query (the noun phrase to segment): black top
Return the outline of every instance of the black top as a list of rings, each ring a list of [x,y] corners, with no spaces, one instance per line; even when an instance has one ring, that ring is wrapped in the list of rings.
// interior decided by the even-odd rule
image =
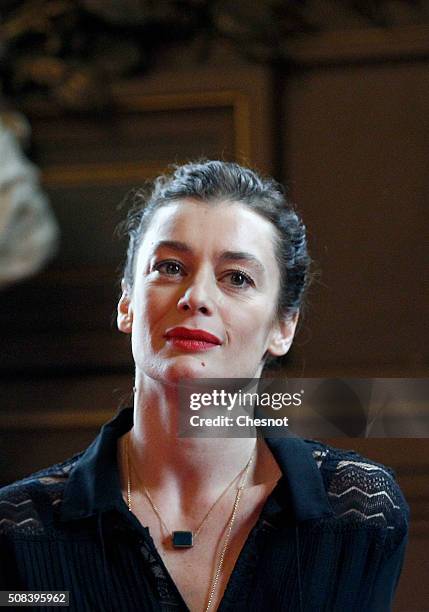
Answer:
[[[340,450],[315,441],[289,437],[266,440],[283,474],[268,499],[237,560],[218,610],[222,612],[281,610],[307,612],[383,612],[389,610],[402,566],[407,536],[409,510],[391,469],[362,457],[353,451]],[[133,410],[127,407],[102,428],[101,432],[87,450],[62,463],[40,471],[0,490],[0,590],[70,590],[70,610],[78,612],[95,611],[186,611],[187,607],[155,547],[149,532],[128,509],[122,497],[116,457],[117,438],[132,428]]]

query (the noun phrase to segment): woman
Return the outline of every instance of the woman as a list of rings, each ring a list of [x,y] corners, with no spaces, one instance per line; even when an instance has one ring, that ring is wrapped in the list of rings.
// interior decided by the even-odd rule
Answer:
[[[179,437],[179,382],[223,378],[259,378],[267,361],[284,356],[291,346],[310,269],[304,227],[277,184],[235,164],[212,161],[185,165],[155,182],[152,193],[128,221],[130,239],[118,310],[118,328],[130,336],[136,372],[133,408],[120,411],[85,452],[3,489],[0,497],[2,540],[1,590],[69,590],[71,610],[285,610],[341,612],[360,610],[379,612],[389,610],[403,561],[409,510],[390,469],[355,454],[301,438],[221,438]]]

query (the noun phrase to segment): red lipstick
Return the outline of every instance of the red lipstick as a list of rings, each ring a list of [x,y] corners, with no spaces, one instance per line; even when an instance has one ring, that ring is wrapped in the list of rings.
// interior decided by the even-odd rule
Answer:
[[[165,336],[175,347],[190,351],[207,351],[223,343],[218,337],[204,330],[196,329],[192,329],[184,327],[175,327],[170,329],[166,332]]]

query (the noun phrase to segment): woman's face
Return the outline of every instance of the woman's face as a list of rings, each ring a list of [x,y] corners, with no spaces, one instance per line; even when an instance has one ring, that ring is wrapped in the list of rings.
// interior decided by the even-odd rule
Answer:
[[[261,374],[263,357],[266,351],[276,356],[286,353],[292,341],[297,318],[278,321],[276,315],[280,276],[274,253],[275,230],[270,222],[240,203],[204,204],[188,199],[159,208],[150,223],[137,254],[134,287],[130,295],[125,287],[118,308],[118,326],[121,331],[132,334],[132,349],[136,367],[142,374],[167,383],[192,378],[250,378]]]

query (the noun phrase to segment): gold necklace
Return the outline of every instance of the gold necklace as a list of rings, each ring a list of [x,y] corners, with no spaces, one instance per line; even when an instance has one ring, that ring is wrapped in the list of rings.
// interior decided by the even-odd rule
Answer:
[[[246,470],[248,463],[233,479],[212,505],[203,518],[201,522],[195,531],[184,530],[176,531],[170,529],[166,524],[162,517],[160,512],[148,490],[141,481],[137,472],[133,465],[129,455],[128,434],[125,438],[128,482],[127,485],[127,499],[129,511],[131,509],[131,476],[130,463],[144,493],[151,505],[160,522],[167,533],[171,534],[171,541],[174,548],[185,548],[192,547],[204,524],[216,506],[229,490],[238,477]]]
[[[237,513],[242,491],[244,489],[250,467],[253,461],[256,449],[256,444],[248,462],[241,472],[235,477],[209,510],[195,533],[198,534],[203,524],[213,509],[240,474],[242,475],[237,491],[232,512],[229,520],[227,524],[227,531],[225,539],[213,579],[205,611],[208,612],[213,602],[213,599],[221,572],[228,547],[233,526]],[[131,488],[130,463],[128,449],[128,434],[125,438],[127,468],[127,503],[129,511],[132,512]],[[153,509],[163,526],[169,531],[158,510],[154,504],[147,489],[142,485],[145,493]],[[192,532],[173,532],[173,546],[174,544],[174,533],[191,533],[191,544],[179,545],[174,546],[180,548],[192,546]]]

